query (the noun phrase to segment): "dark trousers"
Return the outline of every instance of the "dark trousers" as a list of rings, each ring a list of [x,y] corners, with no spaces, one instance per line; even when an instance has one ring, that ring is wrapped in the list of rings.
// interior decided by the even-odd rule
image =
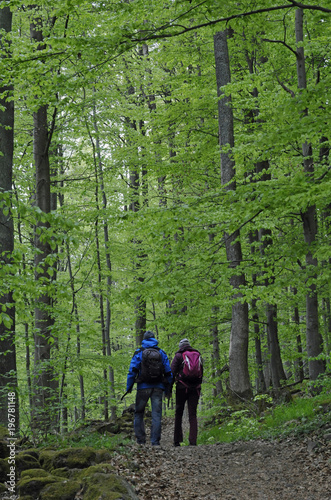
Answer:
[[[162,404],[163,391],[159,388],[151,388],[149,389],[142,389],[138,390],[137,389],[134,421],[134,429],[138,444],[145,444],[146,438],[144,419],[145,408],[149,399],[151,400],[152,413],[151,434],[150,436],[152,445],[160,445],[161,432]]]
[[[197,418],[197,407],[200,395],[200,389],[194,388],[185,388],[182,384],[178,383],[176,389],[176,405],[175,418],[174,439],[174,443],[177,444],[183,442],[182,420],[183,416],[184,408],[187,400],[189,419],[189,445],[197,445],[197,435],[198,431]]]

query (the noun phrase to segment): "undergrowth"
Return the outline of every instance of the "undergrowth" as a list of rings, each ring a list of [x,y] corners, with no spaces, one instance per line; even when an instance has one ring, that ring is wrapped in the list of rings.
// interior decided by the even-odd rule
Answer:
[[[297,398],[288,403],[277,404],[269,400],[269,406],[259,414],[258,405],[248,405],[235,410],[229,407],[222,407],[212,419],[206,421],[199,433],[199,444],[210,444],[218,442],[230,442],[255,439],[280,439],[288,436],[301,437],[331,426],[331,392],[312,397],[306,395]]]
[[[93,432],[86,430],[71,436],[70,434],[61,436],[57,435],[49,436],[39,445],[42,447],[51,447],[55,449],[75,448],[90,447],[96,449],[106,449],[110,451],[120,450],[123,447],[131,442],[130,438],[123,434],[109,435],[107,433],[103,434],[95,431]]]

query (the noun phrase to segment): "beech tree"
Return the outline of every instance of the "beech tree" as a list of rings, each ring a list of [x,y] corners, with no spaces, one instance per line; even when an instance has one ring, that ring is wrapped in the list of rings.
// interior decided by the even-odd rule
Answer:
[[[230,387],[236,397],[246,398],[251,396],[251,391],[248,367],[248,305],[245,301],[241,302],[242,296],[239,288],[245,285],[245,277],[243,273],[237,271],[242,261],[242,255],[239,230],[230,233],[224,233],[228,261],[231,268],[235,270],[230,279],[234,294],[234,303],[232,307],[232,316],[229,359]],[[234,145],[233,116],[231,106],[231,99],[222,95],[221,88],[231,81],[229,56],[227,42],[227,31],[216,33],[214,39],[216,70],[216,78],[219,98],[219,135],[221,154],[222,184],[227,191],[236,189],[234,178],[235,177],[234,162],[231,156],[231,149]],[[230,149],[225,152],[226,146]]]
[[[329,147],[327,92],[329,82],[326,16],[331,11],[320,2],[300,7],[304,12],[303,36],[296,42],[294,1],[272,2],[229,2],[216,6],[214,2],[139,1],[134,2],[96,3],[35,2],[36,9],[17,9],[13,4],[12,66],[4,65],[3,83],[13,82],[16,113],[14,160],[15,197],[12,220],[20,235],[15,243],[25,267],[20,269],[19,287],[15,281],[17,353],[20,390],[24,402],[28,400],[25,354],[43,347],[44,361],[36,367],[49,367],[48,380],[33,381],[32,393],[41,385],[51,394],[51,379],[62,381],[52,387],[56,402],[61,401],[63,429],[79,418],[107,416],[107,408],[118,407],[131,354],[146,328],[154,328],[170,357],[184,334],[202,351],[206,362],[204,391],[218,400],[227,395],[227,365],[230,370],[230,392],[244,398],[251,397],[254,376],[259,375],[257,390],[276,388],[299,367],[306,376],[309,358],[311,380],[324,374],[320,368],[330,354],[317,336],[318,350],[309,350],[310,334],[303,331],[316,332],[316,311],[328,313],[330,271],[324,264],[331,258],[329,214],[330,184],[328,155],[319,153]],[[306,88],[300,87],[295,62],[302,47],[306,63]],[[228,45],[229,58],[216,56],[217,83],[215,77],[214,39]],[[314,238],[309,243],[303,221],[314,207]],[[310,324],[306,297],[315,304],[314,329]],[[29,23],[33,12],[32,34],[36,42],[28,43]],[[219,69],[220,59],[227,60],[227,74]],[[35,303],[37,324],[33,326],[30,313]],[[58,197],[60,203],[49,205],[49,195]],[[310,145],[309,155],[301,151],[304,142]],[[38,201],[33,197],[37,178]],[[225,29],[231,30],[231,36],[224,40]],[[247,54],[251,56],[251,68],[247,66]],[[37,239],[31,241],[34,226]]]
[[[12,194],[13,159],[14,137],[14,113],[13,88],[7,78],[0,77],[0,266],[2,282],[0,297],[0,420],[1,424],[8,426],[8,392],[17,392],[17,384],[15,338],[15,306],[13,294],[13,284],[11,278],[13,272],[14,228],[11,210]],[[11,47],[12,14],[9,7],[0,7],[0,60],[4,68],[10,66]],[[19,426],[19,409],[17,405],[16,426]]]

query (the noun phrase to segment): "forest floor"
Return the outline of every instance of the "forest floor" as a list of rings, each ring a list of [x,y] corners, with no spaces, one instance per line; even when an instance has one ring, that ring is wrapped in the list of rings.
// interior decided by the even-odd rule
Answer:
[[[177,499],[182,500],[198,499],[221,500],[331,500],[331,441],[320,441],[312,436],[301,439],[289,438],[271,441],[259,440],[231,443],[222,443],[206,445],[174,447],[172,438],[173,428],[173,419],[169,418],[163,420],[161,447],[141,446],[134,444],[115,454],[112,461],[117,473],[128,480],[141,500]]]

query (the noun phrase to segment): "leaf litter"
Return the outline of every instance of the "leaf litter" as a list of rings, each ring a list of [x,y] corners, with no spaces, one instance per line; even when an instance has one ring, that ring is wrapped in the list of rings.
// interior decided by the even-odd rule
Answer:
[[[259,440],[231,443],[220,443],[204,445],[174,447],[172,439],[173,427],[173,419],[169,418],[163,420],[161,447],[130,445],[113,456],[112,464],[120,476],[125,477],[141,500],[169,500],[173,499],[186,500],[197,499],[220,500],[244,500],[248,499],[261,500],[324,500],[331,499],[331,441],[312,436],[300,439],[296,438],[288,438],[273,441]]]

